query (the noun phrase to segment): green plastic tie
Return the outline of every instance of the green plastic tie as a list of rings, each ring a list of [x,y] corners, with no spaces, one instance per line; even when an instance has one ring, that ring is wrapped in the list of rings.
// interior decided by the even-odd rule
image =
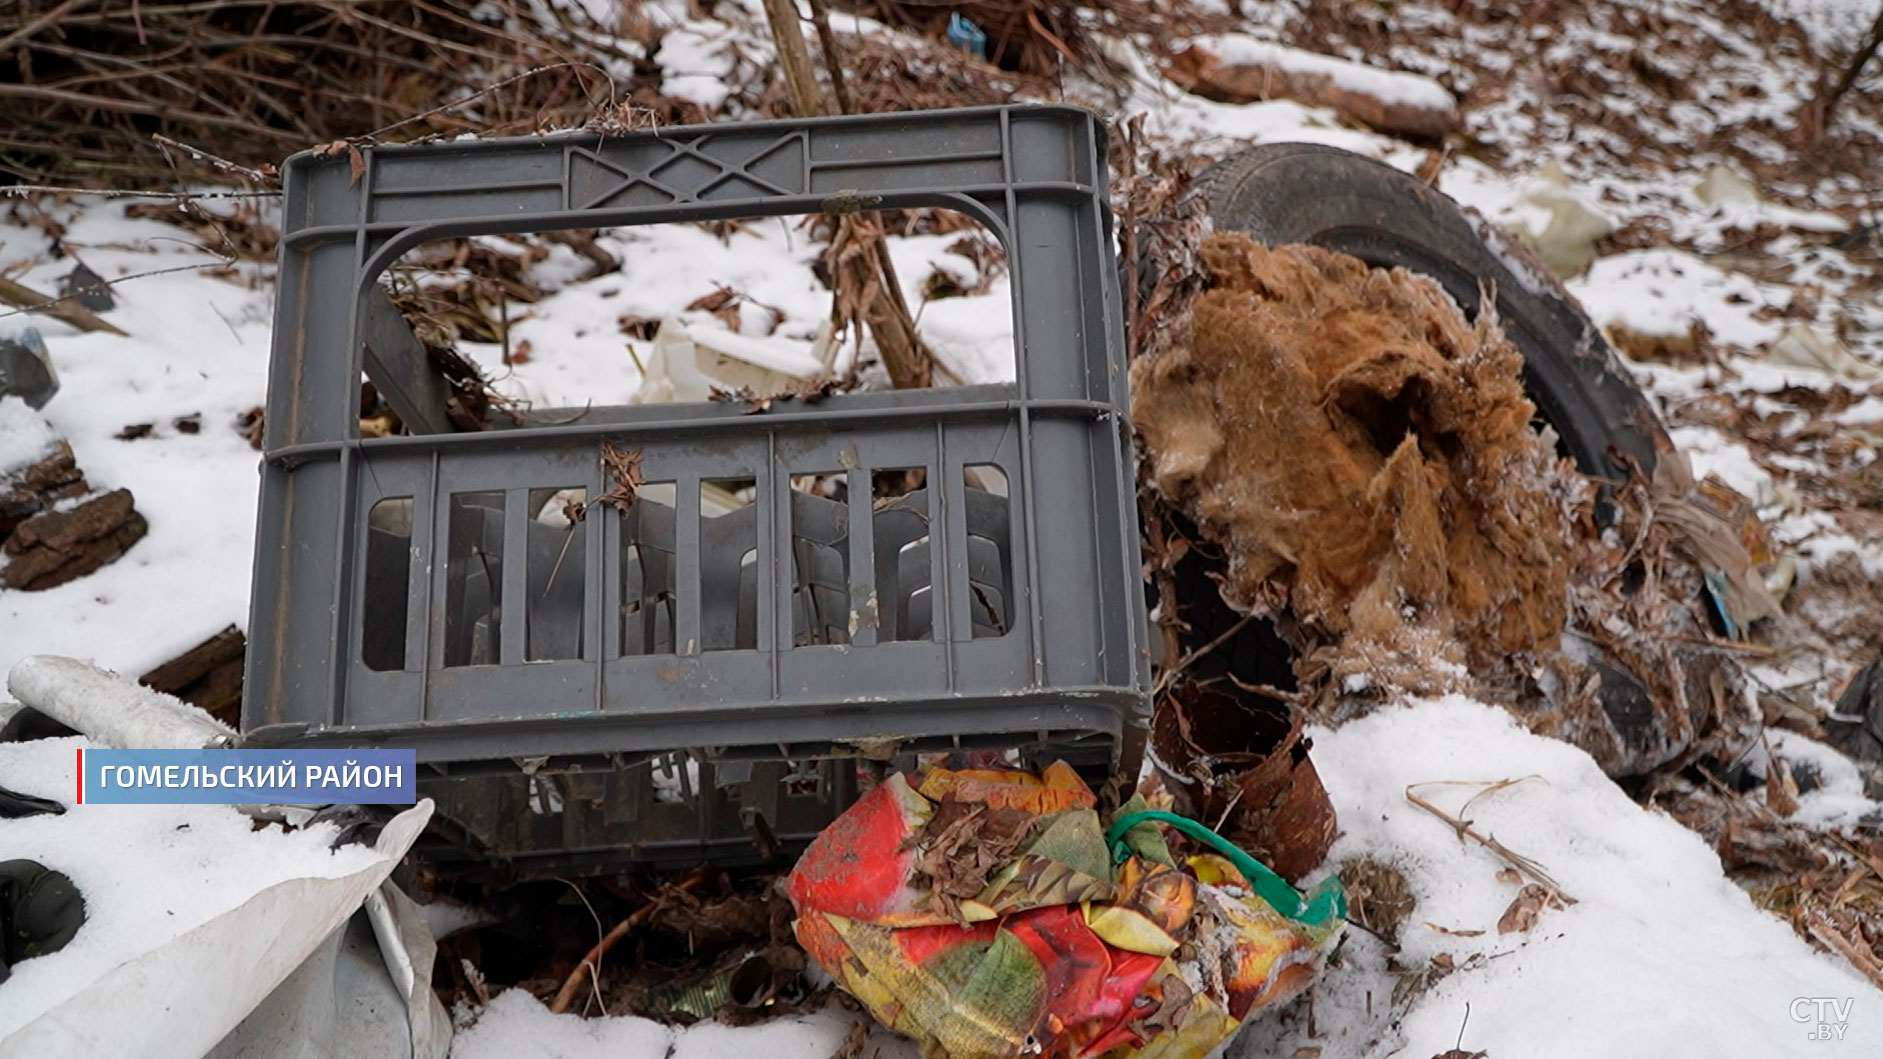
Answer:
[[[1219,852],[1240,872],[1252,891],[1282,915],[1311,927],[1323,926],[1332,918],[1344,920],[1347,914],[1346,895],[1338,877],[1331,877],[1320,885],[1305,902],[1300,892],[1266,865],[1201,823],[1168,811],[1148,810],[1124,815],[1114,820],[1105,837],[1115,862],[1122,863],[1132,854],[1123,836],[1138,825],[1149,822],[1161,822]]]

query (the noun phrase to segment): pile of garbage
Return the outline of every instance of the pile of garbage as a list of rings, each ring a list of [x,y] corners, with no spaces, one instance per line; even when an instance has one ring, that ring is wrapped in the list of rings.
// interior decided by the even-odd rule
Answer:
[[[1192,819],[1153,809],[1137,797],[1106,815],[1073,769],[1059,762],[1042,771],[931,769],[916,778],[893,775],[857,802],[808,848],[784,885],[797,912],[796,935],[809,955],[884,1026],[917,1040],[925,1050],[962,1059],[1121,1055],[1197,1059],[1216,1050],[1248,1019],[1304,990],[1339,939],[1347,905],[1338,877],[1330,877],[1305,898],[1261,863]],[[1198,853],[1178,860],[1158,824],[1203,843]]]
[[[1629,793],[1701,834],[1760,905],[1883,985],[1883,850],[1874,821],[1852,830],[1795,810],[1856,770],[1883,799],[1883,671],[1873,662],[1850,678],[1825,716],[1822,689],[1776,685],[1803,643],[1825,681],[1877,644],[1874,627],[1827,646],[1781,611],[1786,558],[1755,510],[1805,506],[1796,496],[1745,497],[1669,450],[1650,473],[1596,483],[1566,460],[1524,389],[1523,358],[1492,311],[1464,312],[1435,282],[1326,250],[1221,233],[1193,244],[1157,327],[1135,327],[1134,422],[1144,458],[1143,509],[1165,640],[1148,734],[1153,768],[1096,793],[1067,768],[942,754],[901,775],[861,761],[847,777],[863,795],[792,867],[755,826],[756,866],[559,879],[458,878],[402,861],[425,815],[257,818],[265,840],[296,836],[311,863],[332,840],[357,871],[321,885],[321,912],[236,915],[63,1005],[76,1023],[128,978],[180,959],[210,975],[222,949],[297,919],[269,971],[218,998],[184,1044],[255,1040],[314,1016],[438,1055],[450,1036],[438,998],[478,1015],[504,989],[542,1000],[544,1013],[641,1014],[668,1023],[762,1021],[848,1001],[933,1055],[1202,1057],[1253,1021],[1314,1014],[1296,999],[1341,956],[1390,968],[1411,994],[1469,964],[1415,962],[1395,948],[1412,931],[1464,938],[1494,925],[1423,924],[1432,895],[1412,891],[1400,864],[1329,853],[1344,834],[1313,758],[1358,717],[1386,722],[1454,692],[1500,706],[1530,730],[1580,747]],[[1151,68],[1193,97],[1237,105],[1286,98],[1417,145],[1428,185],[1454,162],[1446,137],[1484,137],[1487,100],[1526,92],[1524,65],[1454,61],[1468,34],[1388,34],[1371,9],[1314,9],[1280,32],[1216,32],[1252,20],[1133,4],[874,4],[866,14],[915,33],[908,40],[840,11],[816,42],[836,104],[852,111],[1124,93]],[[424,104],[321,109],[307,120],[341,138],[420,114],[391,138],[590,120],[601,130],[789,112],[752,11],[602,22],[571,7],[547,23],[506,2],[469,23],[423,12],[377,28],[398,55],[435,38],[480,52],[504,33],[524,42],[504,62],[434,80],[407,70],[392,83]],[[460,239],[408,256],[388,294],[452,389],[448,429],[480,429],[528,411],[491,381],[548,354],[511,331],[555,293],[545,261],[592,279],[619,273],[623,255],[582,230],[534,240]],[[784,313],[719,284],[662,315],[597,315],[636,363],[634,402],[808,400],[873,381],[830,328],[775,334]],[[127,490],[93,491],[67,445],[51,439],[0,469],[0,586],[36,592],[103,570],[146,532]],[[1769,364],[1824,367],[1849,385],[1813,395],[1786,378],[1740,408],[1696,398],[1678,414],[1742,437],[1848,445],[1827,422],[1873,423],[1877,370],[1853,354],[1802,288],[1756,310],[1774,319]],[[1605,283],[1691,277],[1694,255],[1620,262],[1670,237],[1650,223],[1612,223],[1553,161],[1517,207],[1534,215],[1538,272]],[[84,899],[52,861],[0,863],[0,918],[24,928],[0,941],[0,965],[33,966],[86,934]],[[230,627],[142,679],[233,719],[246,643]],[[1669,309],[1671,321],[1600,317],[1616,344],[1668,371],[1723,364],[1725,339]],[[1713,165],[1697,199],[1743,221],[1728,251],[1794,237],[1748,184]],[[1510,908],[1496,933],[1522,934],[1573,904],[1506,848]],[[0,343],[0,391],[42,406],[58,383],[38,336]],[[74,46],[35,21],[19,55],[142,55],[146,42],[100,11],[109,28]],[[169,180],[171,160],[126,118],[86,139],[77,158],[136,153],[142,179]],[[270,157],[305,143],[257,98],[243,99],[237,131]],[[583,93],[607,73],[565,60],[560,41],[580,36],[624,59],[620,100]],[[1847,158],[1868,140],[1876,102],[1856,92],[1823,158]],[[1638,97],[1663,93],[1674,54],[1606,69]],[[49,315],[91,331],[111,306],[77,280]],[[1743,149],[1744,123],[1726,123],[1713,138],[1764,178],[1791,152]],[[1862,260],[1876,227],[1858,216],[1822,241],[1845,263]],[[1876,503],[1861,449],[1832,488],[1856,511]],[[334,983],[383,1001],[372,1024],[332,1019]],[[1,815],[49,824],[63,803],[0,790]],[[360,402],[365,437],[411,429],[370,387]],[[1649,156],[1674,148],[1642,143],[1665,110],[1630,105],[1621,136]],[[1639,16],[1596,5],[1539,9],[1552,27]],[[21,710],[0,739],[72,738],[71,730]],[[1139,139],[1117,136],[1167,192],[1185,179]],[[879,215],[892,235],[934,234],[938,210]],[[1121,202],[1121,239],[1141,250],[1160,222]],[[69,171],[58,157],[13,151],[0,166],[36,176]],[[226,32],[225,14],[177,10],[151,25]],[[864,242],[813,229],[827,275]],[[1846,555],[1853,599],[1874,593],[1858,539]],[[336,5],[307,0],[268,16],[290,28]],[[1580,75],[1577,49],[1545,56],[1553,84]],[[1728,44],[1707,42],[1692,70],[1743,62]],[[1487,844],[1468,817],[1428,809],[1465,843]],[[101,1019],[101,1052],[148,1028]],[[974,282],[985,295],[1003,250],[988,240]],[[560,791],[526,776],[541,816],[558,812]],[[203,239],[228,243],[233,226],[190,216]],[[1494,18],[1475,33],[1524,34],[1531,23]],[[480,368],[456,347],[501,347]],[[202,76],[248,84],[268,67]],[[237,153],[228,130],[190,136]],[[1604,99],[1567,84],[1572,110]],[[1818,736],[1858,764],[1794,740]],[[318,43],[355,57],[332,26]],[[470,90],[514,73],[514,91]],[[1510,785],[1473,779],[1472,798]],[[662,775],[687,788],[687,762]],[[1164,40],[1177,20],[1198,36]],[[738,221],[709,226],[729,244]]]

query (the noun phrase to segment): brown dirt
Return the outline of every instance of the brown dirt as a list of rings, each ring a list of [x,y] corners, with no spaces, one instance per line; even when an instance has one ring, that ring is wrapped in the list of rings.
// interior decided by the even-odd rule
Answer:
[[[1331,674],[1365,673],[1412,691],[1442,691],[1460,663],[1481,674],[1510,667],[1512,654],[1554,645],[1565,623],[1570,524],[1564,501],[1580,487],[1529,425],[1534,409],[1521,389],[1521,356],[1488,316],[1470,325],[1436,283],[1400,270],[1376,271],[1354,258],[1309,247],[1265,248],[1240,235],[1216,234],[1200,252],[1207,285],[1193,305],[1186,338],[1134,364],[1135,422],[1145,441],[1155,487],[1230,555],[1223,591],[1231,605],[1272,615],[1287,609],[1321,640],[1343,644]]]

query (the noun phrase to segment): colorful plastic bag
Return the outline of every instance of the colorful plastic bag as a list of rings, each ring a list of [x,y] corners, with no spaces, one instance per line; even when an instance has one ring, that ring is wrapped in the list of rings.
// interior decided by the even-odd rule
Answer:
[[[1316,975],[1344,926],[1345,902],[1338,879],[1330,879],[1305,899],[1284,881],[1195,822],[1128,803],[1109,821],[1100,819],[1094,795],[1072,769],[1060,762],[1042,772],[930,769],[914,785],[898,774],[871,790],[812,843],[785,884],[798,915],[795,932],[808,954],[884,1026],[920,1041],[928,1055],[962,1059],[1202,1058],[1226,1041],[1247,1018],[1296,996]],[[1167,824],[1222,851],[1174,862],[1158,824]]]

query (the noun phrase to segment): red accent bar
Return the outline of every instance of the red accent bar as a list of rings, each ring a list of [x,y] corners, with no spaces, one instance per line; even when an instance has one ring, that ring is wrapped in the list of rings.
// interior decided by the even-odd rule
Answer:
[[[76,748],[77,761],[76,792],[76,804],[83,804],[84,781],[83,748]]]

